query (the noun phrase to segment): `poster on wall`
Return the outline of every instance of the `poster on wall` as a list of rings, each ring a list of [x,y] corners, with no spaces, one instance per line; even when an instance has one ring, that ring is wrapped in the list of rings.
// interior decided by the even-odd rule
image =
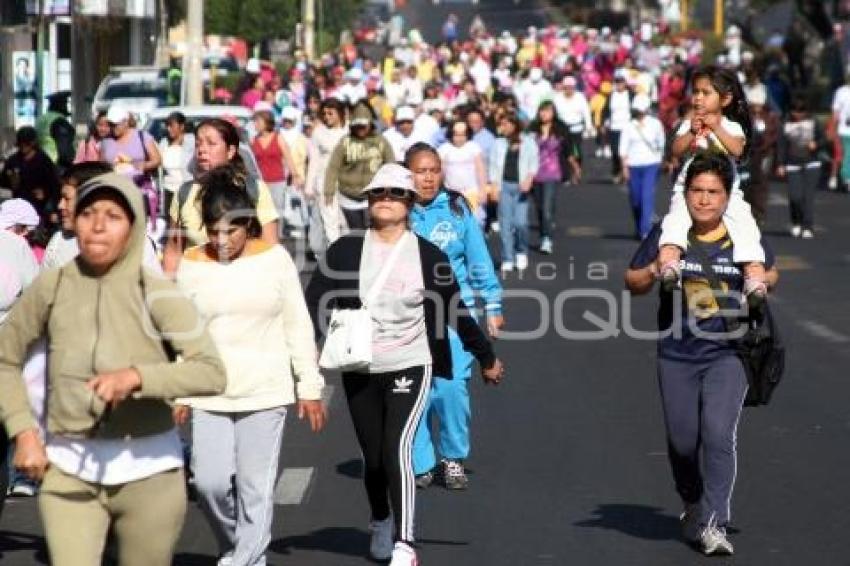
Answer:
[[[13,91],[14,95],[14,121],[16,129],[26,125],[34,125],[36,116],[37,85],[36,80],[36,54],[32,51],[17,51],[12,54],[14,65]]]

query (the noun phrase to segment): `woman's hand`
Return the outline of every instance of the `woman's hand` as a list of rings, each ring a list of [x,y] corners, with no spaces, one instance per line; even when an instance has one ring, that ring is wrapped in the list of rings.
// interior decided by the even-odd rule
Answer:
[[[529,178],[522,181],[519,186],[522,193],[526,193],[530,192],[533,186],[533,178]]]
[[[309,421],[312,432],[318,432],[323,429],[327,421],[327,412],[322,400],[298,400],[298,418],[302,420],[306,417]]]
[[[29,429],[18,434],[15,438],[15,452],[13,464],[15,468],[19,470],[34,481],[40,481],[43,477],[49,465],[44,444],[38,433],[35,429]]]
[[[100,374],[96,376],[87,383],[87,387],[93,391],[102,401],[113,408],[128,397],[134,392],[141,388],[142,381],[140,375],[134,367],[121,370]]]
[[[486,321],[488,334],[493,338],[497,338],[500,330],[504,325],[504,317],[500,314],[496,315],[488,315]]]
[[[497,358],[492,366],[487,369],[482,369],[482,377],[486,385],[487,384],[498,385],[504,376],[504,367],[501,361]]]
[[[191,415],[191,407],[184,405],[175,405],[173,409],[173,419],[176,426],[181,426],[185,424],[189,419]]]

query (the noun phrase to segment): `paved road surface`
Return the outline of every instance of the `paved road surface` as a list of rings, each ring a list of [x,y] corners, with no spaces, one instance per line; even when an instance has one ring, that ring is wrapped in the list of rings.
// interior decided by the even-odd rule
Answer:
[[[677,518],[680,510],[668,469],[654,369],[655,343],[620,336],[598,341],[565,340],[553,329],[556,318],[572,331],[595,328],[582,317],[587,312],[607,318],[605,303],[599,298],[569,299],[555,311],[554,299],[561,293],[586,289],[605,290],[619,297],[623,271],[635,247],[624,189],[604,182],[601,164],[591,164],[588,184],[560,192],[555,256],[532,255],[533,266],[544,261],[554,263],[556,278],[547,281],[528,273],[524,279],[508,278],[506,288],[530,297],[507,300],[508,330],[533,330],[544,320],[553,321],[538,340],[500,342],[498,349],[508,368],[506,382],[497,390],[473,384],[474,451],[469,461],[471,483],[469,491],[453,494],[436,487],[420,493],[418,533],[424,565],[559,566],[631,565],[678,566],[703,563],[703,559],[679,540]],[[848,367],[850,363],[850,302],[845,289],[850,265],[850,195],[819,192],[817,204],[817,239],[808,242],[785,237],[787,210],[784,185],[774,185],[767,233],[784,271],[775,306],[791,351],[786,379],[770,408],[746,409],[739,435],[740,459],[733,510],[735,558],[711,562],[751,566],[850,565],[847,557],[850,499],[848,485],[850,421]],[[331,379],[331,423],[322,435],[313,437],[302,423],[289,418],[281,459],[284,479],[279,483],[279,500],[290,504],[277,506],[269,562],[277,566],[341,566],[366,564],[368,506],[359,479],[359,455],[337,379]],[[45,561],[33,500],[10,501],[0,523],[0,546],[3,566],[27,566]],[[180,545],[176,565],[213,565],[211,531],[193,506]],[[635,299],[632,320],[637,328],[652,329],[656,298]],[[615,326],[623,328],[623,300],[616,300]],[[588,266],[596,278],[607,268],[605,280],[588,280]],[[668,194],[658,191],[659,211]]]

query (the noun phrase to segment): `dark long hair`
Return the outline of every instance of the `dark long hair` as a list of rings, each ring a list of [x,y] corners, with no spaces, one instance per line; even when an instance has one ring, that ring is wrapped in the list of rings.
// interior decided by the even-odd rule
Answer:
[[[202,226],[209,226],[223,219],[234,225],[244,227],[250,237],[257,238],[263,232],[256,213],[256,204],[248,193],[244,180],[234,175],[233,165],[225,165],[211,170],[200,179],[201,186],[198,200],[200,204],[200,213]]]
[[[227,120],[220,118],[211,118],[201,121],[195,129],[196,136],[202,128],[208,127],[217,131],[222,138],[227,147],[232,147],[236,150],[233,157],[230,161],[234,168],[237,176],[241,176],[243,182],[248,177],[248,173],[246,165],[239,152],[241,139],[237,127]]]
[[[566,125],[559,117],[553,102],[549,100],[544,100],[539,106],[534,120],[529,125],[528,130],[540,137],[542,134],[542,122],[540,118],[540,111],[545,108],[551,108],[553,112],[553,121],[550,133],[556,137],[561,139],[565,139],[568,133],[568,129]]]
[[[699,79],[704,78],[708,80],[721,96],[731,95],[731,101],[722,111],[724,116],[730,120],[736,122],[742,127],[746,137],[745,154],[739,159],[744,160],[748,154],[751,145],[752,131],[752,121],[748,103],[742,87],[735,72],[713,65],[708,65],[695,70],[691,78],[692,85]]]
[[[416,142],[405,152],[404,163],[406,168],[410,169],[415,158],[422,153],[427,153],[431,155],[441,164],[441,159],[439,154],[436,149],[426,142]],[[450,208],[455,215],[462,218],[466,213],[471,213],[468,202],[463,194],[459,192],[446,189],[445,187],[441,187],[439,191],[444,191],[448,194]]]

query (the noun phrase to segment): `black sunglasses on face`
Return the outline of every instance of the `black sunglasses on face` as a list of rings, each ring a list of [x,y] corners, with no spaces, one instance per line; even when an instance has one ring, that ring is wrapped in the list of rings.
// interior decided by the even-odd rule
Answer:
[[[376,200],[388,197],[393,200],[406,200],[412,197],[412,193],[406,189],[395,187],[377,187],[367,191],[368,197]]]

